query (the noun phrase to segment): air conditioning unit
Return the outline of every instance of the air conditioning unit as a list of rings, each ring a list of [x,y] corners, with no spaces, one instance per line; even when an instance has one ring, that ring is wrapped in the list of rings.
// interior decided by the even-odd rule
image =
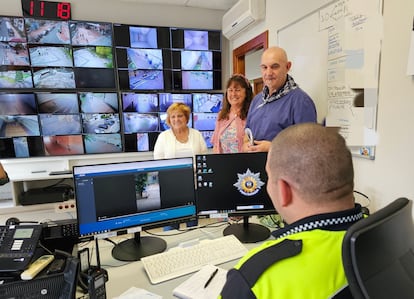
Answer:
[[[249,26],[260,20],[264,19],[265,15],[265,0],[240,0],[224,14],[222,22],[222,32],[225,37],[229,39],[233,38],[236,35]]]

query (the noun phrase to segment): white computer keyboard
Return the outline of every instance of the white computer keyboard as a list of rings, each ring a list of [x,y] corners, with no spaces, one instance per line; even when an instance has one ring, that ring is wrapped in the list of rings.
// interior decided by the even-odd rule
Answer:
[[[197,244],[183,248],[179,247],[173,248],[168,251],[145,257],[141,259],[151,283],[155,284],[181,276],[197,271],[207,264],[216,265],[240,258],[247,253],[246,247],[232,234],[212,240],[202,240]]]

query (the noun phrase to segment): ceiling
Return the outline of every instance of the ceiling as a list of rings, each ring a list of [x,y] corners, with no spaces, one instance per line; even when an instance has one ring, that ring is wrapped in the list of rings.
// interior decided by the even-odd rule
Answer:
[[[209,9],[219,10],[226,11],[234,5],[238,0],[118,0],[124,2],[130,2],[143,4],[162,5],[168,5],[188,7],[204,8]]]

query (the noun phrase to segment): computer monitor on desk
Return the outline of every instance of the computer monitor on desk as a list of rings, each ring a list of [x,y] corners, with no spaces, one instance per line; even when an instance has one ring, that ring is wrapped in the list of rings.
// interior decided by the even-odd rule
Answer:
[[[235,153],[233,154],[209,154],[196,156],[196,179],[197,209],[200,216],[206,215],[212,217],[215,215],[227,214],[229,216],[243,216],[243,223],[231,225],[224,230],[224,235],[233,234],[241,241],[245,243],[249,243],[261,241],[267,239],[270,234],[269,229],[261,225],[247,222],[250,215],[263,215],[276,213],[274,207],[266,190],[267,176],[265,168],[267,153]]]
[[[160,238],[150,236],[140,237],[139,227],[148,228],[165,226],[174,223],[185,222],[196,219],[195,192],[193,158],[184,158],[130,162],[77,166],[73,167],[79,234],[81,239],[99,235],[103,237],[113,235],[113,232],[135,232],[134,238],[119,243],[112,249],[112,254],[115,259],[126,261],[138,260],[142,257],[163,251],[166,247],[165,241]]]

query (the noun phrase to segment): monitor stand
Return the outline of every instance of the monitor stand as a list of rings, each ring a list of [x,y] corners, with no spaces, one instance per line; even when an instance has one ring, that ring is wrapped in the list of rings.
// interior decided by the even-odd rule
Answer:
[[[222,235],[228,235],[232,234],[236,236],[242,243],[253,243],[263,241],[270,237],[270,230],[266,227],[260,224],[252,223],[248,223],[249,216],[243,216],[243,223],[232,224],[225,228]]]
[[[112,256],[116,259],[122,261],[138,261],[143,257],[162,252],[166,249],[167,246],[166,241],[158,237],[148,236],[141,237],[140,232],[136,232],[133,238],[123,241],[115,245],[115,246],[112,250]]]

